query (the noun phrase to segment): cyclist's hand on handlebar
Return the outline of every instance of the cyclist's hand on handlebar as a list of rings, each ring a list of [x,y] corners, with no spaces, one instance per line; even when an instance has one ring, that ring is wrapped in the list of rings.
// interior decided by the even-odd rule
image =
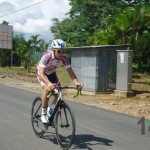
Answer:
[[[81,91],[83,86],[83,84],[78,82],[75,82],[75,84],[78,90]]]
[[[51,83],[50,83],[46,86],[48,87],[48,91],[54,91],[55,87],[55,84]]]

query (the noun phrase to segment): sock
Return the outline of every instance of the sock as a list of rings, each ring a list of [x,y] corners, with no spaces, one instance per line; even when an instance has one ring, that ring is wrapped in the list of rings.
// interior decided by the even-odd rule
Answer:
[[[43,108],[42,106],[42,115],[45,114],[46,114],[47,108]]]

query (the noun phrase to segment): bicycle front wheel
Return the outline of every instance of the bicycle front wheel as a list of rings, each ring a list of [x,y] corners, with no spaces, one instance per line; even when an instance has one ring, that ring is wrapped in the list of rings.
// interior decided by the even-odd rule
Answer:
[[[43,125],[40,118],[41,118],[41,107],[42,109],[41,104],[42,106],[41,102],[41,98],[40,97],[36,97],[33,102],[32,106],[31,115],[31,121],[34,132],[36,136],[40,137],[44,134]]]
[[[69,106],[66,103],[62,105],[61,110],[58,111],[56,115],[55,121],[55,125],[56,137],[57,141],[61,148],[61,149],[66,150],[68,150],[71,146],[73,143],[73,142],[75,135],[75,118],[73,112]]]

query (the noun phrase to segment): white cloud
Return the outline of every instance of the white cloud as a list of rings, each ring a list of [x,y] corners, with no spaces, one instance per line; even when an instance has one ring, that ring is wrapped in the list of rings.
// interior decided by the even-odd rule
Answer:
[[[0,3],[0,16],[10,13],[14,11],[19,10],[18,12],[2,17],[0,17],[0,23],[4,22],[3,21],[3,20],[8,21],[12,26],[13,24],[14,32],[19,32],[23,33],[27,35],[31,35],[40,34],[42,38],[43,38],[47,41],[49,41],[52,36],[49,29],[52,24],[51,19],[55,17],[61,20],[64,18],[65,18],[65,13],[69,12],[70,7],[69,5],[69,1],[67,0],[46,0],[43,2],[37,5],[35,5],[31,7],[28,7],[34,4],[37,3],[41,2],[43,0],[23,0],[25,1],[19,0],[6,0],[1,0]],[[25,8],[26,6],[28,8],[21,10],[19,9]]]

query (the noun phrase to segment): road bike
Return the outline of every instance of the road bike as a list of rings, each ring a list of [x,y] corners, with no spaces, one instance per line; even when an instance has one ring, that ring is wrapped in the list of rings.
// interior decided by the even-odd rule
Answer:
[[[57,90],[58,98],[56,105],[54,109],[49,118],[49,123],[45,124],[42,123],[41,118],[41,107],[42,109],[41,99],[40,97],[36,97],[33,102],[32,105],[31,115],[31,119],[33,130],[36,136],[41,137],[45,134],[44,133],[48,130],[48,126],[49,127],[55,128],[55,131],[57,142],[62,150],[67,150],[72,146],[75,135],[76,126],[75,123],[75,119],[74,114],[71,108],[65,101],[63,98],[63,90],[66,89],[76,89],[77,91],[75,95],[72,97],[76,97],[79,93],[80,92],[76,87],[68,86],[56,86],[55,89]],[[48,96],[49,97],[51,97],[53,95],[52,91]]]

